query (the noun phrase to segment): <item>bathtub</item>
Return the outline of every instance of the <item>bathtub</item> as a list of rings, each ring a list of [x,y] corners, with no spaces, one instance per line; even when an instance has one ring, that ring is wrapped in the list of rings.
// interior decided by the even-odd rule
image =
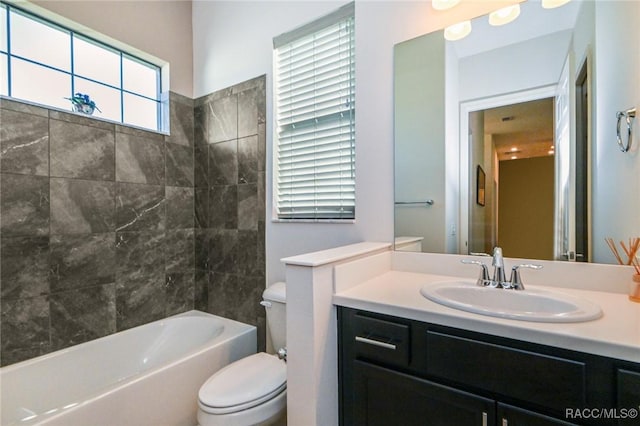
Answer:
[[[229,363],[256,352],[256,327],[197,311],[191,311],[5,367],[0,369],[0,396],[1,426],[28,425],[92,426],[107,425],[119,426],[196,425],[198,389],[213,373]]]

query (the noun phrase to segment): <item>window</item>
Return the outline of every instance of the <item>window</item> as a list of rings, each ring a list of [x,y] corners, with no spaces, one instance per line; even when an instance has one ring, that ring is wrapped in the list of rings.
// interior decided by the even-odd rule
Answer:
[[[66,110],[71,108],[70,97],[77,92],[88,95],[98,106],[93,116],[154,130],[162,130],[162,104],[160,100],[160,67],[87,37],[6,3],[0,3],[0,95],[33,102]]]
[[[275,201],[278,218],[300,220],[355,219],[355,78],[354,7],[352,3],[329,15],[274,39],[276,116],[277,126],[277,176]]]

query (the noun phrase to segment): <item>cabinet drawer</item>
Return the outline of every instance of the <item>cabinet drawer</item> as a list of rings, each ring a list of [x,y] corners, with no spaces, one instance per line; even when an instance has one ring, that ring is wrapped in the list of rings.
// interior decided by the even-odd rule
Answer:
[[[410,329],[409,325],[369,317],[357,314],[353,315],[353,334],[355,353],[356,357],[381,362],[392,365],[401,366],[407,366],[409,362]]]
[[[542,406],[563,414],[566,407],[584,407],[586,403],[586,367],[585,363],[474,340],[430,330],[427,334],[427,370],[430,375],[495,393],[511,399],[515,399]]]

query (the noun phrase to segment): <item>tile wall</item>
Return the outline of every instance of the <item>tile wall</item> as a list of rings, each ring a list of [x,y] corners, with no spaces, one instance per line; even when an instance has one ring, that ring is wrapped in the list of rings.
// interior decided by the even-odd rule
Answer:
[[[116,332],[194,308],[194,132],[193,99],[170,93],[171,137],[71,114],[2,99],[0,105],[0,365],[6,365]]]
[[[258,326],[258,350],[264,350],[265,340],[265,309],[259,304],[265,285],[265,139],[266,135],[265,116],[265,75],[195,100],[195,243],[196,247],[195,308]]]

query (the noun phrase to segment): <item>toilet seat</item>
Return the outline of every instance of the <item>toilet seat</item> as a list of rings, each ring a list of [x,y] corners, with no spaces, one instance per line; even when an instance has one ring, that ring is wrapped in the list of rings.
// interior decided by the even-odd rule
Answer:
[[[200,389],[199,394],[199,405],[201,410],[209,414],[219,415],[233,413],[255,407],[277,397],[286,390],[286,363],[275,356],[264,353],[257,353],[228,365],[210,377]]]

